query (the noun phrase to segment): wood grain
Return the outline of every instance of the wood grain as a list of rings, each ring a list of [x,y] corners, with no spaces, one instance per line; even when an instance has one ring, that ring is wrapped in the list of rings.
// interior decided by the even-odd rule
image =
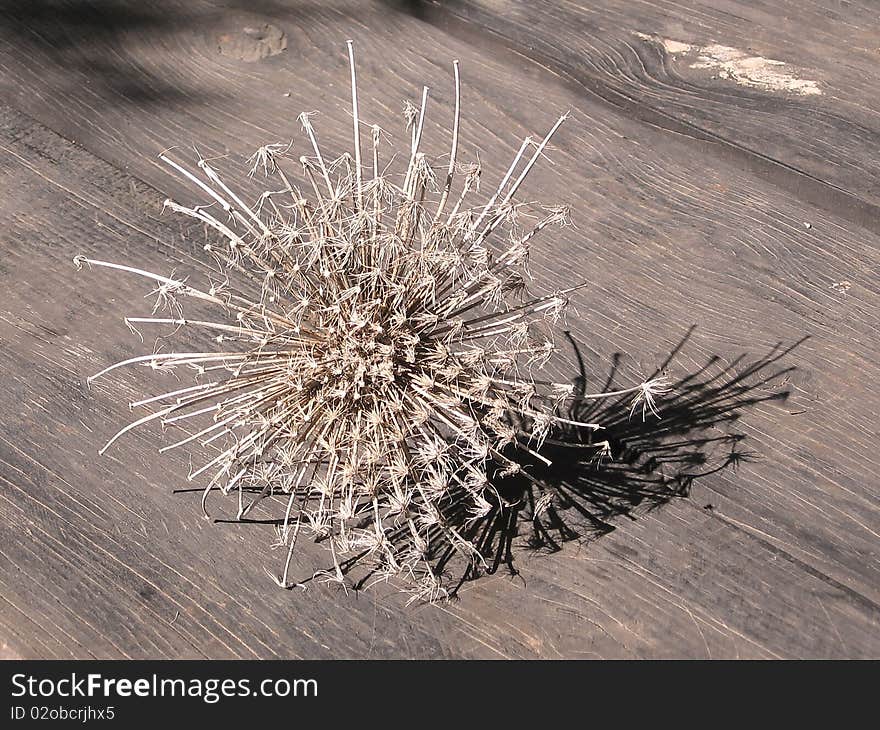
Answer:
[[[795,27],[752,32],[737,18],[785,11],[745,2],[722,12],[687,3],[666,4],[662,24],[648,5],[602,3],[591,21],[583,7],[565,2],[552,12],[517,4],[459,3],[437,8],[373,3],[96,2],[90,15],[80,3],[0,3],[0,173],[5,193],[0,208],[0,341],[5,387],[0,435],[0,509],[2,516],[0,640],[18,656],[181,657],[875,657],[880,655],[880,592],[877,409],[880,242],[873,211],[877,136],[870,96],[847,82],[870,58],[857,48],[823,67],[820,50],[794,54]],[[533,256],[534,289],[586,279],[568,324],[592,384],[629,383],[665,364],[679,386],[658,425],[628,422],[624,407],[610,413],[621,448],[619,464],[579,476],[575,503],[589,507],[593,521],[569,507],[552,536],[561,550],[530,549],[527,523],[511,548],[517,576],[504,571],[467,583],[450,605],[405,608],[391,585],[348,595],[316,585],[306,593],[277,591],[262,571],[275,565],[269,524],[211,524],[201,519],[197,493],[171,493],[187,473],[184,458],[158,458],[159,433],[137,432],[103,460],[95,452],[127,417],[123,401],[152,382],[135,371],[86,393],[83,377],[141,347],[120,321],[145,293],[100,272],[75,274],[71,261],[78,252],[201,277],[200,233],[159,212],[165,194],[196,200],[157,165],[157,151],[194,144],[234,171],[259,144],[290,139],[303,150],[295,115],[315,108],[322,145],[341,153],[350,134],[344,39],[356,40],[364,119],[381,123],[397,140],[403,135],[402,100],[432,86],[427,137],[432,152],[445,150],[451,116],[450,59],[460,58],[464,77],[463,155],[482,158],[486,185],[498,179],[522,136],[541,133],[567,108],[573,113],[524,195],[573,205],[578,228],[545,240]],[[822,74],[823,89],[848,87],[817,99],[781,99],[692,76],[633,31],[689,42],[749,46]],[[252,64],[216,53],[216,35],[262,19],[286,33],[287,51]],[[635,500],[624,498],[638,480],[689,486],[688,498]],[[817,26],[816,43],[835,44],[831,25]],[[836,141],[816,125],[833,118]],[[838,11],[859,26],[858,7]],[[561,372],[578,374],[574,352]],[[606,504],[611,493],[629,514]]]
[[[649,3],[608,0],[597,2],[494,2],[490,0],[455,0],[451,3],[425,4],[424,18],[473,38],[489,31],[500,45],[540,62],[575,87],[653,125],[687,137],[710,157],[721,157],[783,187],[794,196],[875,227],[880,190],[877,185],[878,133],[880,126],[876,76],[880,55],[876,25],[876,8],[871,3],[769,2],[754,0],[715,2],[664,0]],[[700,62],[701,49],[714,45],[737,50],[750,59],[772,59],[775,68],[816,82],[819,93],[807,95],[751,87],[733,80],[722,69]],[[675,53],[664,47],[663,40],[675,41]],[[692,47],[690,53],[678,50],[683,43]]]

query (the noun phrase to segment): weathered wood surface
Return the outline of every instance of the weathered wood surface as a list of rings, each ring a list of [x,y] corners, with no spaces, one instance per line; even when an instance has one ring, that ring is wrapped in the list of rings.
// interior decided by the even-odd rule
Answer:
[[[880,233],[875,216],[878,147],[876,82],[870,72],[880,44],[868,7],[837,7],[832,21],[819,4],[803,9],[768,3],[561,4],[457,2],[450,5],[262,2],[35,2],[0,2],[0,278],[0,365],[4,378],[0,439],[0,638],[4,654],[29,657],[877,657],[880,653],[880,509],[877,444]],[[615,465],[581,477],[579,500],[616,530],[587,529],[573,507],[560,515],[585,537],[562,543],[559,552],[527,550],[528,524],[512,550],[517,577],[503,570],[467,584],[452,604],[408,607],[390,585],[347,594],[316,585],[304,593],[278,591],[262,571],[277,566],[270,525],[205,522],[195,493],[172,493],[186,475],[186,457],[157,457],[158,432],[133,433],[103,459],[95,452],[129,415],[124,403],[153,382],[136,370],[85,391],[84,377],[142,347],[121,321],[147,290],[99,271],[75,273],[71,260],[78,252],[201,277],[205,270],[197,236],[179,220],[159,213],[165,194],[196,200],[160,168],[155,153],[174,144],[240,161],[263,143],[300,138],[296,114],[317,108],[321,143],[341,153],[350,133],[344,44],[356,40],[364,118],[402,136],[401,102],[432,86],[427,139],[436,153],[446,149],[451,112],[451,58],[461,59],[464,83],[463,153],[482,157],[487,185],[498,178],[522,135],[543,133],[561,110],[573,113],[523,195],[573,204],[578,228],[544,240],[531,259],[536,288],[586,278],[569,324],[593,383],[603,385],[619,352],[614,383],[629,383],[665,364],[680,387],[665,409],[661,440],[622,413],[615,431],[624,446]],[[785,61],[824,91],[811,95],[746,87],[691,66],[638,34],[701,46],[718,44]],[[254,63],[217,54],[217,37],[268,21],[286,33],[287,50]],[[689,485],[689,497],[633,503],[635,483]],[[609,516],[608,493],[634,516]]]
[[[691,138],[693,145],[788,190],[795,198],[804,199],[878,231],[880,110],[876,79],[880,58],[876,4],[754,0],[631,2],[627,0],[603,0],[589,3],[544,1],[513,3],[484,0],[452,0],[443,12],[426,12],[424,17],[470,37],[490,28],[501,44],[541,61],[582,94],[594,96],[651,125]],[[767,92],[788,86],[801,93]]]

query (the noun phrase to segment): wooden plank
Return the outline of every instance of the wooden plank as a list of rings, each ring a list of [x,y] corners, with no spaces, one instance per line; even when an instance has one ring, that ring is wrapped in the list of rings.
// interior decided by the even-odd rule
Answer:
[[[300,11],[267,3],[263,15],[288,33],[288,51],[254,65],[211,54],[209,39],[230,19],[213,3],[187,3],[189,16],[168,16],[169,5],[141,3],[134,24],[121,12],[113,26],[57,56],[57,39],[82,33],[79,26],[51,26],[54,45],[21,40],[47,34],[45,18],[26,20],[0,51],[7,100],[87,148],[78,147],[7,107],[2,123],[3,225],[3,372],[12,374],[8,402],[28,404],[28,421],[3,424],[4,568],[3,639],[20,655],[181,656],[604,656],[876,656],[878,652],[877,457],[868,446],[875,438],[878,236],[847,217],[792,198],[785,189],[732,161],[694,153],[691,141],[627,116],[598,97],[576,92],[552,74],[458,40],[384,6],[343,4]],[[210,525],[200,520],[197,497],[168,494],[169,478],[183,477],[186,463],[153,457],[158,437],[135,434],[110,461],[92,455],[127,414],[98,389],[88,398],[76,387],[84,375],[138,348],[119,318],[128,311],[113,277],[74,278],[67,261],[84,250],[153,267],[200,272],[198,241],[174,219],[156,217],[164,191],[193,198],[159,171],[152,155],[169,144],[198,141],[204,154],[229,153],[230,167],[260,144],[295,136],[295,113],[319,106],[321,141],[339,153],[349,137],[343,44],[354,36],[361,61],[363,114],[400,136],[399,100],[432,83],[429,143],[442,152],[451,115],[447,59],[461,58],[465,76],[465,154],[472,159],[478,145],[489,185],[525,134],[542,132],[560,109],[574,112],[527,195],[573,203],[579,228],[545,242],[532,260],[536,289],[577,276],[594,284],[574,301],[578,314],[568,322],[594,384],[606,378],[614,352],[624,353],[613,382],[623,384],[663,363],[692,324],[697,327],[669,366],[680,393],[667,407],[662,443],[618,414],[617,434],[642,458],[582,476],[580,500],[609,520],[595,504],[611,489],[626,507],[636,479],[693,481],[691,498],[641,515],[652,499],[633,509],[639,520],[613,519],[616,531],[581,546],[575,540],[554,555],[528,555],[526,523],[514,551],[520,577],[494,576],[468,584],[455,604],[404,610],[392,590],[346,596],[320,588],[302,596],[274,590],[262,574],[271,527]],[[759,458],[724,469],[731,441],[705,442],[732,432]],[[104,83],[93,63],[110,53],[128,85]],[[806,336],[811,338],[752,372],[746,366]],[[592,531],[568,509],[563,518],[582,533]],[[154,96],[129,90],[166,82]],[[148,384],[136,376],[123,386],[134,392]]]
[[[876,9],[871,4],[749,0],[690,0],[570,2],[495,2],[491,0],[459,0],[439,6],[424,4],[423,18],[471,39],[490,35],[495,42],[537,61],[588,95],[593,95],[647,123],[690,138],[694,147],[709,157],[719,157],[784,188],[794,199],[810,202],[876,231],[880,193],[877,183],[880,146],[880,111],[875,74],[880,54],[876,33]]]

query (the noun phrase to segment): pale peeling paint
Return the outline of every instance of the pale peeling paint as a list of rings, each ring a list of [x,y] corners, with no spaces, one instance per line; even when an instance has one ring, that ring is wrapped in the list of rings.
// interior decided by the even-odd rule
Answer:
[[[634,34],[641,39],[656,42],[663,46],[664,50],[668,53],[673,55],[678,54],[682,54],[690,52],[695,47],[690,44],[685,43],[669,39],[665,39],[655,36],[639,32]]]
[[[662,39],[662,43],[667,53],[674,54],[687,53],[694,47],[688,44],[669,39]]]
[[[667,53],[674,56],[694,56],[689,68],[713,70],[718,78],[729,80],[744,86],[772,91],[781,91],[802,95],[821,95],[822,91],[816,81],[799,77],[791,66],[782,61],[751,55],[732,47],[716,44],[700,46],[641,33],[635,33],[639,37],[660,44]]]

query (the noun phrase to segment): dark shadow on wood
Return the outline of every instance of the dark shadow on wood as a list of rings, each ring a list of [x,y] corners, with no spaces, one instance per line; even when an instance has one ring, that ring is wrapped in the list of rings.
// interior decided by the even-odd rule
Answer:
[[[187,97],[194,91],[172,83],[141,67],[137,69],[113,57],[116,52],[124,54],[125,36],[130,33],[173,33],[192,26],[197,20],[197,15],[170,11],[161,5],[129,2],[122,0],[83,0],[79,2],[60,2],[56,0],[0,0],[0,21],[3,25],[2,37],[22,55],[45,55],[57,73],[61,74],[73,88],[84,75],[93,90],[105,88],[121,98],[136,104],[153,103]]]
[[[120,103],[140,107],[153,104],[209,102],[211,95],[205,93],[199,78],[187,78],[178,74],[171,79],[130,60],[127,44],[132,36],[142,43],[145,39],[155,48],[148,52],[160,64],[165,49],[174,45],[176,36],[187,45],[200,38],[206,54],[218,52],[216,35],[246,26],[248,19],[267,20],[276,14],[303,19],[320,3],[286,3],[281,0],[229,0],[220,7],[214,8],[172,0],[144,3],[127,0],[0,0],[0,38],[22,56],[43,55],[49,60],[53,72],[60,75],[73,93],[84,84],[98,94],[102,88]]]
[[[479,548],[484,559],[464,566],[451,548],[436,557],[437,567],[450,577],[461,576],[453,593],[468,581],[503,567],[516,576],[515,559],[521,549],[549,553],[560,551],[565,543],[576,540],[589,542],[614,530],[617,518],[633,519],[674,499],[687,498],[695,481],[726,470],[735,470],[739,463],[759,458],[759,454],[744,447],[745,436],[732,428],[745,410],[768,401],[784,402],[790,394],[783,387],[794,367],[783,367],[779,362],[807,338],[787,347],[780,345],[756,361],[744,355],[723,366],[715,356],[699,369],[674,382],[672,393],[659,404],[661,419],[630,412],[629,399],[575,401],[566,417],[607,425],[601,436],[577,427],[566,427],[554,435],[557,445],[547,443],[541,452],[552,461],[551,467],[533,459],[523,463],[533,477],[510,476],[492,481],[498,498],[489,515],[465,525],[466,516],[454,511],[445,517]],[[594,443],[601,438],[610,441],[612,459],[597,459]],[[582,395],[586,374],[577,344],[569,337],[581,370],[575,381]],[[607,389],[615,388],[619,361],[616,356],[605,381]],[[691,329],[669,356],[658,372],[666,369],[690,337]]]

